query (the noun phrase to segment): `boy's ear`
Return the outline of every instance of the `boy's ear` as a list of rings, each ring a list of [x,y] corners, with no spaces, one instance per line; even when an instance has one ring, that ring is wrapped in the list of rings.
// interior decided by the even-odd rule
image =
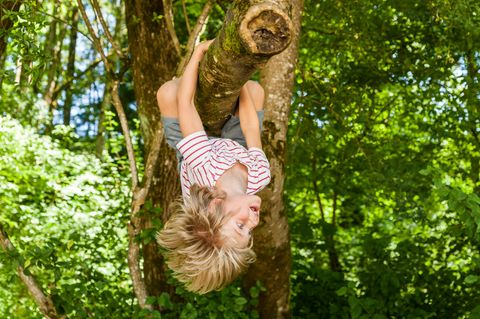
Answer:
[[[208,208],[209,210],[213,210],[214,208],[222,203],[222,199],[218,198],[215,198],[209,203]]]

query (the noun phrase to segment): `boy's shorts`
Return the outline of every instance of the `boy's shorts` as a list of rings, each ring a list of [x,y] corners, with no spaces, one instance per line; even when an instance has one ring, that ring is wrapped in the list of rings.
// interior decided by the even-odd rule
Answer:
[[[183,138],[180,128],[178,118],[166,117],[162,117],[162,122],[164,130],[166,140],[169,146],[175,149],[178,162],[178,167],[179,169],[182,158],[181,154],[176,147],[176,144],[182,140]],[[225,124],[222,128],[221,133],[221,138],[227,138],[235,141],[247,148],[246,141],[241,129],[240,125],[240,121],[238,117],[232,115]],[[259,120],[260,126],[260,131],[262,131],[262,124],[264,116],[264,110],[260,110],[262,111],[257,111],[257,115]],[[216,138],[214,137],[208,137],[211,138]]]

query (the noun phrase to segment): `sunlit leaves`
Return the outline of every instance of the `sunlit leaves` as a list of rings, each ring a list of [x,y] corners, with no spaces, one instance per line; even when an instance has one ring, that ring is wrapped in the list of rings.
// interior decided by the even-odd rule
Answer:
[[[54,285],[55,298],[65,313],[76,316],[85,311],[95,311],[98,315],[112,313],[118,310],[116,303],[127,297],[131,292],[126,265],[126,231],[124,224],[128,215],[128,187],[125,178],[110,170],[108,164],[102,164],[93,156],[73,153],[60,148],[58,143],[49,138],[39,136],[30,129],[22,128],[17,122],[7,118],[0,118],[0,185],[1,221],[25,260],[24,265],[27,271],[34,273],[40,283]],[[3,299],[0,310],[5,314],[12,314],[23,307],[16,302],[19,297]],[[7,296],[17,294],[19,281],[2,286],[0,295]],[[9,276],[12,269],[6,268],[0,275],[2,283]]]
[[[479,154],[478,133],[479,115],[472,105],[478,105],[478,52],[480,48],[477,41],[479,8],[475,1],[433,1],[427,2],[386,0],[380,1],[326,1],[306,1],[296,95],[292,111],[286,193],[288,199],[293,239],[295,312],[303,318],[319,318],[314,315],[309,316],[309,304],[315,304],[324,318],[339,317],[365,318],[398,316],[403,318],[455,316],[466,316],[474,307],[479,283],[473,280],[478,272],[478,206],[478,164]],[[334,242],[344,270],[339,279],[329,275],[333,250],[328,244],[334,229]],[[325,306],[316,300],[331,297],[332,285],[339,294],[333,306]],[[319,227],[322,210],[329,228]],[[305,292],[306,284],[316,293]]]

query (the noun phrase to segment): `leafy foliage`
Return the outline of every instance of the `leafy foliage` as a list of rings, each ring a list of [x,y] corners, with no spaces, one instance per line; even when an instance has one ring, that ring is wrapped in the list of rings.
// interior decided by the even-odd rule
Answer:
[[[287,169],[287,194],[291,219],[294,259],[294,313],[301,318],[454,318],[473,316],[480,299],[477,277],[479,270],[479,186],[478,166],[480,147],[477,138],[480,114],[469,105],[478,102],[478,52],[473,60],[470,55],[479,49],[469,42],[477,36],[479,6],[473,2],[452,3],[445,1],[423,3],[399,1],[323,2],[306,1],[297,94],[293,107],[290,129],[290,164]]]
[[[15,262],[22,262],[27,272],[34,273],[41,283],[50,283],[46,288],[54,297],[54,301],[64,313],[70,316],[82,317],[93,311],[99,315],[117,314],[122,309],[121,305],[132,298],[126,265],[126,232],[125,225],[128,214],[128,189],[126,181],[110,163],[101,163],[92,155],[73,153],[59,147],[58,143],[47,137],[40,137],[30,129],[22,128],[17,122],[7,118],[0,118],[1,129],[0,136],[0,201],[2,209],[0,221],[11,235],[12,241],[19,251],[21,258]],[[4,259],[0,278],[9,284],[0,288],[1,302],[0,312],[14,317],[28,317],[36,307],[29,301],[27,309],[16,301],[26,293],[10,266],[16,264]]]

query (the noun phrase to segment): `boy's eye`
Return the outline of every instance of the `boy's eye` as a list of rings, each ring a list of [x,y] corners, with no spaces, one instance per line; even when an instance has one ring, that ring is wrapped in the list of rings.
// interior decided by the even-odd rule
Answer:
[[[244,224],[238,223],[237,222],[237,227],[238,225],[239,229],[243,230],[244,228]]]

